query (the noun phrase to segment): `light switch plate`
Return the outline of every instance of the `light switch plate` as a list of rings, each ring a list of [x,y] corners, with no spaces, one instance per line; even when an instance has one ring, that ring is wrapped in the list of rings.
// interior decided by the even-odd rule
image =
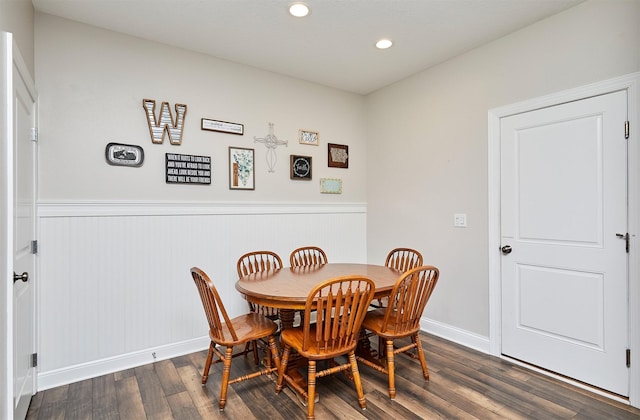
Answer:
[[[467,227],[467,215],[465,214],[454,214],[454,227]]]

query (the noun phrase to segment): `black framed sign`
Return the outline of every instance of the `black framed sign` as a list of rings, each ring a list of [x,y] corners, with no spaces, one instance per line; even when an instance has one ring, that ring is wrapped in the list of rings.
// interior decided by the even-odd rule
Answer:
[[[211,184],[211,156],[200,156],[180,154],[166,153],[166,183],[185,184]]]
[[[290,178],[298,180],[312,180],[312,157],[306,156],[290,155]]]

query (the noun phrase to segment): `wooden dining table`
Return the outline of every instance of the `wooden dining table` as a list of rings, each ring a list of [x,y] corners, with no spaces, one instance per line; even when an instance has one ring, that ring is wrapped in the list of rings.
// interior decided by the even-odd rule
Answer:
[[[236,288],[244,297],[249,302],[269,307],[278,308],[283,329],[292,327],[296,310],[304,310],[307,297],[312,288],[323,281],[336,277],[358,275],[371,279],[375,284],[375,290],[374,299],[388,296],[402,272],[389,267],[378,265],[350,263],[326,263],[328,264],[294,267],[290,267],[258,272],[242,277],[236,282]]]
[[[292,328],[296,311],[305,309],[307,297],[314,286],[326,280],[336,277],[358,275],[371,279],[375,284],[374,300],[390,295],[395,283],[402,274],[399,270],[385,266],[367,264],[347,263],[329,263],[318,265],[291,267],[262,271],[241,277],[235,286],[248,302],[278,309],[282,328]],[[369,339],[362,333],[356,351],[361,356],[373,361],[377,357],[376,353],[370,346]],[[297,368],[306,363],[294,358],[290,362],[288,366],[289,377],[293,378],[299,388],[306,388],[305,380],[297,372]],[[302,397],[296,393],[302,403],[307,404]]]

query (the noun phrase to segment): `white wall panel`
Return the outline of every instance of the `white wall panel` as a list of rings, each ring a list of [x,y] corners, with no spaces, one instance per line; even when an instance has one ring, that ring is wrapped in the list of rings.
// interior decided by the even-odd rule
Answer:
[[[126,214],[127,203],[41,203],[39,207],[40,239],[39,265],[40,273],[39,296],[39,388],[44,389],[153,360],[153,351],[159,359],[206,347],[207,326],[195,288],[189,274],[189,267],[200,266],[212,277],[232,316],[245,312],[247,305],[235,288],[237,258],[243,253],[259,249],[269,249],[278,252],[287,266],[289,252],[300,245],[315,244],[325,249],[331,261],[366,262],[366,208],[364,204],[276,205],[179,205],[130,203],[131,214]]]

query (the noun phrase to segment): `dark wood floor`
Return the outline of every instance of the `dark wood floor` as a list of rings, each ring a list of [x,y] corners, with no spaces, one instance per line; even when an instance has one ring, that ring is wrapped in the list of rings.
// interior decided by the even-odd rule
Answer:
[[[397,359],[397,398],[393,401],[388,399],[386,377],[364,365],[360,366],[368,409],[359,409],[353,384],[341,373],[318,379],[320,400],[315,409],[317,419],[438,419],[640,419],[640,410],[533,372],[498,358],[483,354],[430,335],[422,335],[430,371],[430,382],[423,381],[418,361],[401,355]],[[199,384],[206,351],[188,355],[40,392],[33,397],[27,419],[192,419],[211,418],[248,419],[306,418],[306,410],[291,391],[286,388],[279,396],[274,393],[274,378],[264,376],[230,386],[225,413],[218,412],[217,404],[221,364],[214,364],[206,387]],[[233,359],[232,375],[242,374],[255,368],[252,357]]]

